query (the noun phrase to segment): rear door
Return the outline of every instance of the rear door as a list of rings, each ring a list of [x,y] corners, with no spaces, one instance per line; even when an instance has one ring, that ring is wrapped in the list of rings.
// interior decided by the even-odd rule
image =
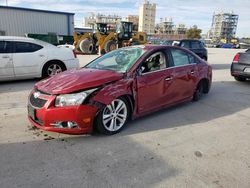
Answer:
[[[18,41],[14,42],[14,50],[13,59],[14,69],[16,77],[20,77],[37,76],[42,73],[41,72],[40,67],[45,62],[47,58],[46,55],[46,51],[45,51],[43,46],[29,42],[23,42]]]
[[[175,99],[174,97],[175,102],[181,101],[186,99],[192,97],[196,86],[196,81],[198,74],[198,70],[197,66],[194,62],[194,56],[183,50],[175,48],[173,48],[169,51],[171,52],[172,60],[174,68],[174,74],[173,78],[174,86],[172,89],[173,90],[175,94]]]
[[[0,41],[0,80],[13,79],[15,75],[14,74],[13,61],[12,46],[10,42],[6,41]]]

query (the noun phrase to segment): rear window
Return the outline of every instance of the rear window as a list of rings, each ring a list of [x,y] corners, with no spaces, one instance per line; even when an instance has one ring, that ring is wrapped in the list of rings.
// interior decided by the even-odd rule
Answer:
[[[191,47],[189,45],[189,41],[182,41],[181,43],[181,47],[187,48]]]
[[[200,42],[198,41],[194,41],[192,42],[191,43],[191,48],[194,49],[198,49],[202,48],[202,46]]]
[[[37,51],[43,48],[42,46],[36,44],[25,42],[15,42],[14,47],[15,45],[15,53],[28,53]]]

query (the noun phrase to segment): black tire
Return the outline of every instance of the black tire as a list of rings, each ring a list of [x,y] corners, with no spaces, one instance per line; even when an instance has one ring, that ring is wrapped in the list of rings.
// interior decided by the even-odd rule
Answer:
[[[82,40],[79,45],[79,47],[81,51],[81,52],[85,53],[90,54],[94,53],[95,49],[94,41],[92,39],[88,38],[87,38],[83,40]]]
[[[50,76],[52,76],[59,73],[64,71],[66,70],[66,66],[61,62],[57,61],[53,61],[46,63],[43,68],[42,73],[42,78],[46,78]],[[51,72],[50,68],[52,67],[55,67],[59,70],[56,72],[49,73]]]
[[[105,45],[105,47],[104,48],[106,53],[110,52],[111,51],[117,49],[117,43],[113,40],[109,40]]]
[[[204,93],[204,85],[202,81],[200,82],[198,83],[200,84],[198,84],[196,89],[193,95],[193,101],[197,101],[201,99],[201,98]]]
[[[100,133],[108,135],[112,135],[117,133],[121,131],[124,127],[129,119],[131,114],[131,111],[130,106],[128,102],[125,98],[121,97],[120,98],[114,99],[111,103],[110,105],[106,105],[101,111],[100,110],[96,118],[95,125],[95,130],[96,130]],[[111,105],[114,101],[114,105],[115,107],[118,103],[119,105],[118,101],[122,103],[123,106],[120,107],[124,108],[122,107],[126,108],[126,117],[124,117],[124,122],[122,122],[119,120],[118,119],[122,116],[116,115],[112,115],[112,118],[108,112],[112,112],[109,110],[112,109]],[[120,113],[118,112],[125,113],[125,109],[123,112],[123,109],[119,111],[119,108],[117,113],[116,111],[115,113],[118,114]],[[120,122],[120,124],[117,129],[115,129],[116,123],[117,123]],[[110,124],[109,128],[108,126],[107,128],[107,124]],[[114,130],[111,130],[113,126]],[[106,124],[105,123],[104,121],[106,121]],[[105,118],[103,117],[106,116]],[[112,123],[113,120],[113,125]],[[106,120],[105,119],[106,117]]]
[[[202,59],[206,61],[207,61],[207,57],[205,55]]]
[[[236,81],[242,82],[246,81],[246,78],[242,77],[234,76],[236,77],[234,77]]]

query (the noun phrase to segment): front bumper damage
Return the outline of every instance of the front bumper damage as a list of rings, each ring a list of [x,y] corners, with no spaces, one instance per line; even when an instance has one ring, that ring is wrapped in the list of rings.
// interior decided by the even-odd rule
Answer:
[[[98,107],[91,105],[86,104],[75,106],[55,107],[55,102],[56,96],[43,93],[39,93],[39,97],[34,97],[35,91],[32,91],[29,97],[28,110],[28,118],[32,125],[38,128],[48,131],[63,133],[70,134],[78,134],[91,133],[93,129],[94,119],[98,111]]]

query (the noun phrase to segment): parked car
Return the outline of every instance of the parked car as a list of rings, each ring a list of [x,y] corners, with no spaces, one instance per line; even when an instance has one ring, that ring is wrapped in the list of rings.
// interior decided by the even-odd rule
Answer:
[[[43,77],[43,78],[54,75],[63,71],[74,68],[79,68],[79,61],[73,51],[69,49],[63,48],[59,48],[55,46],[45,42],[38,40],[30,38],[21,37],[1,36],[0,39],[0,81],[9,80],[26,79],[28,78]]]
[[[186,101],[193,100],[199,100],[202,95],[208,93],[211,85],[212,69],[206,62],[190,51],[182,48],[171,46],[150,46],[136,46],[118,49],[110,52],[94,60],[81,69],[68,71],[39,82],[35,85],[29,96],[28,113],[28,117],[32,125],[45,130],[73,134],[90,133],[94,128],[100,132],[106,134],[113,134],[119,132],[130,118],[134,119],[145,114]]]
[[[196,54],[201,58],[207,61],[208,60],[208,56],[207,49],[205,47],[204,43],[202,41],[193,39],[185,39],[180,41],[179,46],[182,47],[186,48],[190,50]]]
[[[174,41],[175,40],[165,40],[161,42],[161,45],[172,46]]]
[[[234,80],[241,81],[245,81],[246,79],[250,79],[250,51],[249,49],[244,52],[238,53],[236,54],[231,65],[231,75],[236,79]]]
[[[175,40],[164,40],[161,44],[161,45],[172,46],[178,46],[179,45],[179,41]]]

